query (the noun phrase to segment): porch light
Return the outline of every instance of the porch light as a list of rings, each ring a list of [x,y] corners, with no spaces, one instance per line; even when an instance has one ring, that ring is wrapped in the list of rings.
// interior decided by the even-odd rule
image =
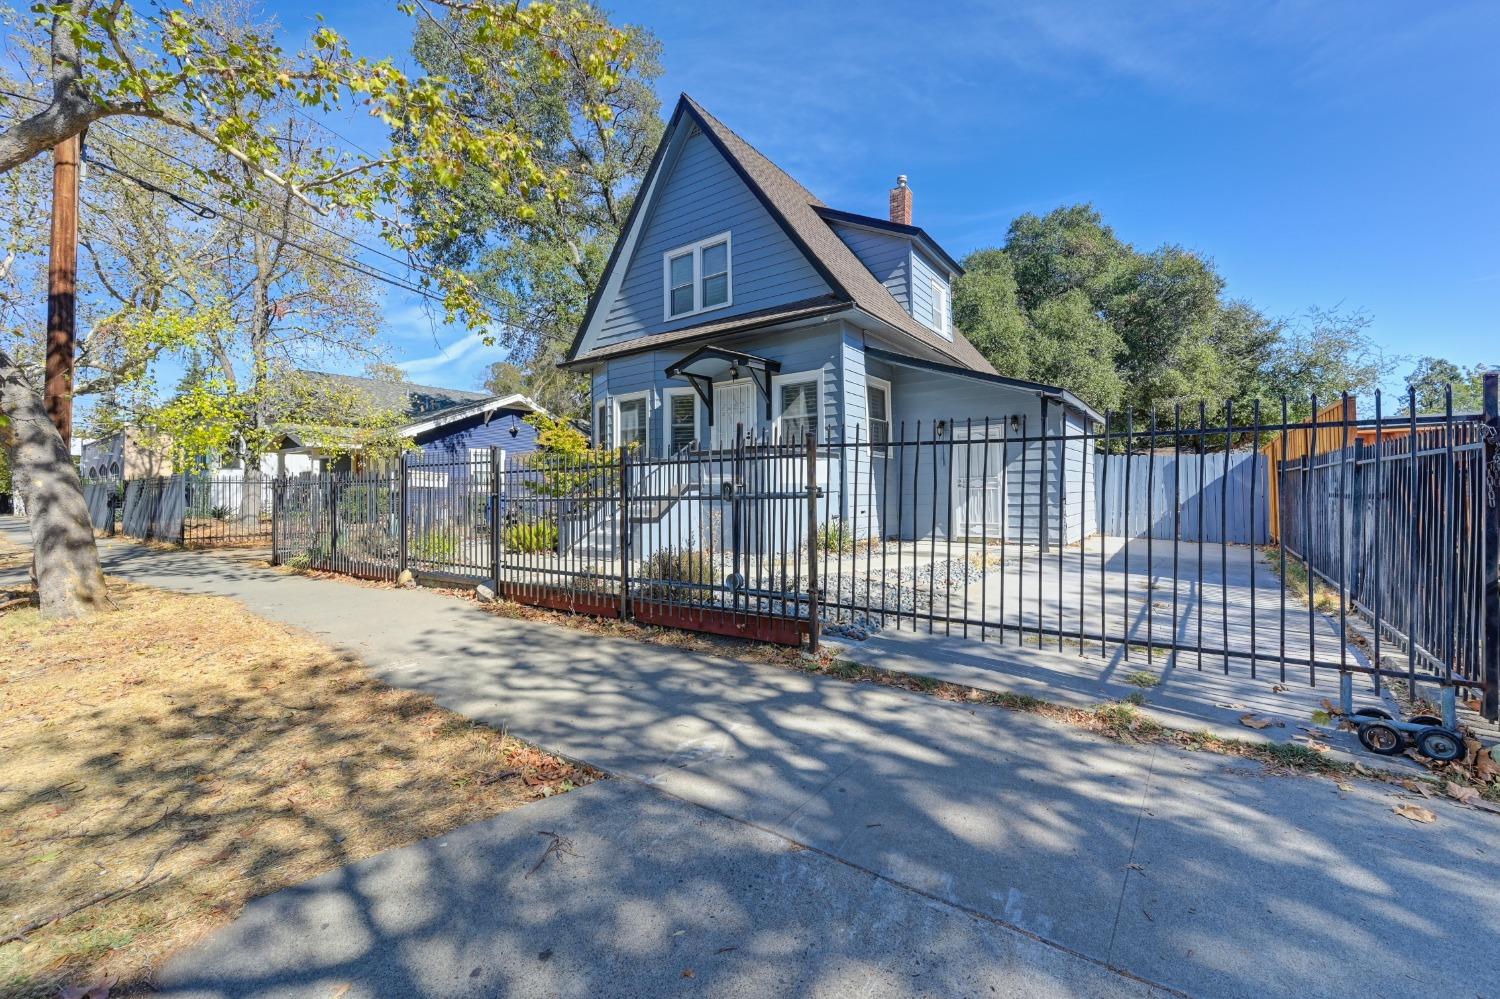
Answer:
[[[1013,432],[1019,432],[1020,428],[1020,420],[1019,416],[1013,414],[1010,418],[1009,422],[1010,430]]]
[[[516,415],[512,412],[512,422],[508,432],[513,439],[518,436],[519,430]]]

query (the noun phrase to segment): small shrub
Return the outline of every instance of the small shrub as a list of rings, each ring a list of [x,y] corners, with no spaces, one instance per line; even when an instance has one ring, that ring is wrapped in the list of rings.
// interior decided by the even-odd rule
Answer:
[[[1146,701],[1146,697],[1142,691],[1134,691],[1124,697],[1123,702],[1136,706],[1143,705]]]
[[[559,530],[556,524],[550,521],[537,521],[533,522],[512,523],[504,528],[502,536],[503,545],[507,550],[520,553],[531,554],[554,552],[558,549],[559,539]]]
[[[224,505],[215,505],[210,509],[209,514],[212,519],[220,521],[226,521],[230,514],[230,510],[228,506]]]
[[[1126,675],[1123,679],[1125,683],[1142,688],[1151,688],[1156,686],[1161,682],[1159,676],[1145,671],[1137,671]]]
[[[698,587],[711,586],[715,581],[714,568],[710,557],[704,552],[686,549],[664,549],[655,553],[646,560],[638,575],[644,581],[655,581],[658,585],[644,585],[641,591],[643,595],[657,599],[702,599],[705,595]],[[664,584],[693,584],[689,586],[666,585]]]
[[[455,533],[444,531],[419,534],[409,542],[408,553],[411,560],[441,563],[454,561],[459,549],[459,541]]]
[[[854,546],[854,537],[851,529],[842,519],[838,518],[820,525],[817,534],[817,545],[824,551],[832,553],[840,553],[851,551]]]

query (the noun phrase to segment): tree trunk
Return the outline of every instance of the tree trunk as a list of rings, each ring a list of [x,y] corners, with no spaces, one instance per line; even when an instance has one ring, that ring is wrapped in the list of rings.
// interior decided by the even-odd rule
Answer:
[[[14,488],[24,500],[32,534],[35,570],[42,616],[52,618],[82,617],[111,607],[79,475],[57,430],[47,416],[42,401],[8,353],[0,349],[0,435],[10,457]]]

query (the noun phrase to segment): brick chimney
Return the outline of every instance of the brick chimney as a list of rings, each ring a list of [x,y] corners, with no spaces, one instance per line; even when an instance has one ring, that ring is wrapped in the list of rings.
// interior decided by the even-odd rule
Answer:
[[[890,221],[904,225],[912,225],[913,196],[905,175],[899,175],[896,185],[889,193],[889,215]]]

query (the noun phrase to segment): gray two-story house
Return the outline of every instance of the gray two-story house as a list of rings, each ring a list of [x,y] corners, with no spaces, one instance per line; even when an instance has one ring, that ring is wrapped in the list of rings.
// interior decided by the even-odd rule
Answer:
[[[1012,538],[1035,537],[1038,522],[1047,522],[1049,539],[1072,541],[1092,531],[1092,450],[1083,440],[1044,443],[1041,434],[1081,433],[1099,416],[1068,391],[1003,376],[953,327],[952,287],[962,268],[927,232],[912,223],[912,193],[903,176],[889,195],[889,218],[872,217],[830,208],[686,95],[679,99],[626,225],[564,364],[591,375],[593,428],[599,446],[629,446],[650,457],[730,447],[738,436],[801,441],[809,431],[821,442],[978,439],[988,418],[991,438],[1024,437],[1031,443],[958,448],[866,448],[870,465],[898,452],[903,460],[939,463],[921,470],[945,487],[913,493],[916,503],[894,504],[869,482],[893,479],[876,468],[862,488],[844,481],[834,514],[884,537],[915,538],[999,533],[1004,521]],[[1049,454],[1048,473],[1042,474],[1042,448]]]

